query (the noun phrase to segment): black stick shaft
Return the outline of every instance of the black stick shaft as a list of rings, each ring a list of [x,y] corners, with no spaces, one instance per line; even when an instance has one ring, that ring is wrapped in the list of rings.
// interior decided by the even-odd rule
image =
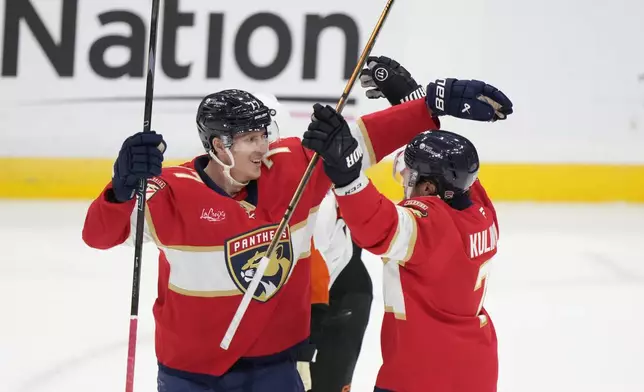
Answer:
[[[147,186],[147,180],[142,179],[139,183],[136,193],[137,201],[137,217],[135,239],[134,273],[132,291],[131,316],[138,316],[141,262],[144,228],[146,199],[145,194]],[[143,129],[144,133],[151,131],[151,122],[153,103],[155,71],[157,34],[157,30],[160,0],[152,0],[152,12],[150,34],[149,51],[146,90]]]
[[[126,392],[132,392],[133,388],[137,333],[142,255],[145,214],[147,179],[141,179],[136,190],[137,205],[136,228],[135,234],[133,275],[131,300],[130,325],[128,347],[128,361],[126,379]],[[150,132],[153,103],[156,56],[157,34],[160,0],[152,0],[152,7],[150,23],[150,29],[148,59],[146,89],[143,128],[143,132]]]

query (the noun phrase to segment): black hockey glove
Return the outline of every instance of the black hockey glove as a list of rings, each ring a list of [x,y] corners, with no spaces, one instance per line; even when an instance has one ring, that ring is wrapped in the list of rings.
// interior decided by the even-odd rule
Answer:
[[[512,103],[505,94],[493,86],[477,80],[461,80],[450,78],[446,79],[438,79],[427,86],[427,104],[435,116],[448,115],[460,118],[478,121],[492,121],[503,120],[513,113]]]
[[[390,102],[392,106],[408,101],[424,97],[426,94],[424,87],[418,84],[404,67],[396,61],[384,56],[369,56],[366,61],[367,67],[362,70],[360,74],[360,80],[362,88],[367,88],[366,95],[368,99],[376,99],[384,97]]]
[[[140,179],[144,178],[147,179],[161,174],[163,156],[166,146],[162,136],[153,132],[140,132],[131,136],[125,140],[120,150],[119,155],[114,164],[112,183],[113,195],[116,202],[124,202],[133,198]]]
[[[315,103],[312,121],[303,136],[302,145],[318,153],[324,161],[324,168],[327,175],[336,187],[342,187],[349,184],[360,176],[363,152],[357,141],[350,132],[349,126],[341,114],[337,113],[331,106],[323,106]]]

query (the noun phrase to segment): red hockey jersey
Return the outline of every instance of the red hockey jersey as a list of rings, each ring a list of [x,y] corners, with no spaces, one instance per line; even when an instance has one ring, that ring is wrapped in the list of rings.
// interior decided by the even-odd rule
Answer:
[[[436,196],[407,199],[396,205],[381,195],[364,175],[352,184],[335,190],[340,208],[355,242],[365,249],[383,257],[384,266],[383,277],[385,312],[381,333],[381,345],[383,364],[379,372],[376,385],[380,388],[397,392],[424,392],[429,391],[452,392],[496,392],[498,360],[495,330],[483,306],[490,259],[495,255],[498,232],[495,210],[480,183],[476,181],[471,190],[472,205],[463,210],[453,209]]]
[[[158,294],[153,310],[156,322],[156,352],[159,362],[164,366],[184,372],[213,375],[223,375],[239,358],[269,356],[289,349],[308,338],[309,332],[310,308],[310,270],[309,259],[311,240],[317,209],[330,186],[321,164],[316,169],[292,217],[289,228],[281,239],[277,250],[228,350],[222,350],[219,345],[262,256],[265,252],[312,155],[311,151],[304,149],[296,137],[272,143],[263,161],[261,178],[247,186],[245,200],[237,200],[217,192],[201,169],[207,162],[205,155],[178,167],[164,168],[160,176],[148,181],[145,238],[154,241],[160,251]],[[368,166],[405,144],[419,132],[439,126],[429,114],[422,99],[364,116],[359,120],[355,135],[365,152],[364,161]],[[117,205],[106,200],[105,191],[89,206],[82,238],[91,247],[105,249],[124,243],[135,233],[135,200]]]

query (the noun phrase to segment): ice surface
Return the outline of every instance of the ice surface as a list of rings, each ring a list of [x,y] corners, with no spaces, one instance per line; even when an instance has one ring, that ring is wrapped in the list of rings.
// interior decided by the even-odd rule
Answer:
[[[499,204],[500,226],[499,254],[494,261],[486,304],[496,326],[499,339],[500,371],[499,392],[644,391],[644,288],[644,206],[620,204],[568,205]],[[41,202],[1,201],[0,206],[0,301],[2,312],[0,327],[0,371],[3,391],[25,392],[48,391],[76,391],[111,392],[124,390],[133,251],[127,246],[105,251],[91,250],[81,241],[81,230],[88,202]],[[144,251],[135,391],[156,391],[156,364],[153,348],[153,323],[151,308],[156,292],[156,248],[146,245]],[[353,392],[371,391],[380,362],[379,329],[382,308],[380,260],[368,254],[365,260],[374,280],[375,296],[372,317],[354,379]]]

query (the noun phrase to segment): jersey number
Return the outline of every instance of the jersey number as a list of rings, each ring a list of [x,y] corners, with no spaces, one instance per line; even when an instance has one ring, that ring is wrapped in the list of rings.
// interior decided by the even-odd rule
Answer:
[[[480,266],[474,290],[475,291],[482,289],[483,290],[479,304],[476,314],[480,321],[480,326],[482,327],[486,325],[488,321],[486,316],[483,314],[481,314],[483,306],[487,291],[487,278],[489,274],[490,259],[485,262]]]
[[[383,271],[385,312],[393,313],[396,319],[405,320],[406,316],[405,300],[400,275],[400,266],[393,261],[386,264]],[[488,322],[486,315],[482,314],[482,310],[487,291],[487,279],[490,269],[490,259],[480,266],[474,289],[474,291],[483,290],[479,304],[475,314],[479,319],[481,327],[485,326]]]

